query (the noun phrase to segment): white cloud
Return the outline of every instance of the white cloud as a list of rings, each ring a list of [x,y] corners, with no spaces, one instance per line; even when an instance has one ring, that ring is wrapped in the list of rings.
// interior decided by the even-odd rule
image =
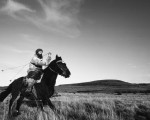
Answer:
[[[70,16],[64,15],[60,12],[60,7],[61,9],[60,5],[56,2],[56,0],[55,1],[51,1],[48,3],[47,4],[42,1],[43,0],[38,0],[43,9],[45,16],[45,18],[41,20],[43,20],[43,22],[48,22],[52,21],[59,22],[60,21],[69,23],[71,20],[71,18],[69,17]]]
[[[26,54],[29,53],[27,54],[32,53],[30,50],[23,50],[15,48],[12,48],[11,51],[17,53],[21,54],[26,53]]]
[[[58,33],[64,34],[68,36],[73,37],[77,36],[81,33],[80,32],[77,26],[79,23],[77,16],[80,10],[80,8],[81,2],[84,0],[37,0],[37,2],[41,7],[42,8],[36,8],[41,10],[33,10],[32,6],[31,4],[30,9],[28,6],[13,0],[8,0],[5,5],[0,11],[4,12],[13,17],[16,19],[29,21],[30,22],[39,28],[44,30],[51,31]]]
[[[37,16],[33,17],[27,17],[27,19],[40,28],[44,29],[48,31],[53,31],[59,33],[64,34],[70,37],[74,37],[79,35],[80,32],[77,26],[79,23],[79,21],[77,19],[77,14],[79,11],[79,6],[81,2],[81,0],[48,0],[42,1],[44,0],[38,0],[38,1],[42,8],[43,12],[43,13],[42,17]]]
[[[4,51],[8,51],[21,54],[24,53],[28,53],[28,54],[33,52],[29,50],[24,50],[16,48],[16,46],[12,46],[11,44],[0,44],[0,50]]]
[[[134,69],[135,67],[135,69],[139,67],[138,66],[134,64],[129,63],[128,65],[129,67]]]
[[[42,39],[44,39],[42,37],[38,36],[36,36],[28,34],[23,33],[21,34],[20,35],[20,36],[23,41],[26,41],[26,43],[30,44],[32,47],[34,43],[34,46],[36,46],[40,44],[41,45],[43,45],[44,44]]]
[[[22,18],[22,12],[26,12],[24,11],[29,12],[35,12],[27,6],[24,5],[13,0],[7,0],[7,1],[3,7],[1,8],[1,12],[7,13],[9,15],[15,18],[20,19],[21,16]]]

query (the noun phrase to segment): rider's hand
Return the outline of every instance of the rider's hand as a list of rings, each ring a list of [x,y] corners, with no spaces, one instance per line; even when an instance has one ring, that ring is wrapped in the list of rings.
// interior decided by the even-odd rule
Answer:
[[[52,60],[51,59],[51,52],[49,52],[47,58],[48,61]]]

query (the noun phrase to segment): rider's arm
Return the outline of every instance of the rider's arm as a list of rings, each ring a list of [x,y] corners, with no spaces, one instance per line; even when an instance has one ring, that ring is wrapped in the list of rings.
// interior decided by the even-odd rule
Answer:
[[[50,63],[51,59],[51,53],[48,53],[48,55],[46,61],[46,65],[47,67]]]
[[[32,63],[38,66],[45,66],[46,64],[46,62],[42,60],[37,58],[38,57],[33,57],[31,61],[31,63]]]
[[[48,53],[48,55],[46,61],[44,61],[36,57],[33,57],[31,61],[31,63],[32,63],[38,66],[48,66],[50,64],[51,58],[51,53]]]

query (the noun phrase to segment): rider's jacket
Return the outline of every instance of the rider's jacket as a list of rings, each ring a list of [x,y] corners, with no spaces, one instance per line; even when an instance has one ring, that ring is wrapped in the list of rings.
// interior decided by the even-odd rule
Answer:
[[[29,73],[31,71],[41,70],[40,69],[42,70],[42,67],[45,66],[49,65],[50,61],[51,61],[51,57],[49,55],[46,60],[47,61],[43,61],[43,59],[38,58],[37,55],[34,55],[30,62],[28,71],[27,72]]]

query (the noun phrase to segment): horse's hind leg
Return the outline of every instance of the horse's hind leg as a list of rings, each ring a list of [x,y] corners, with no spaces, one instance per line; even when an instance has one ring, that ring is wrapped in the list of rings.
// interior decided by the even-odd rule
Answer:
[[[35,86],[33,86],[33,88],[31,92],[32,96],[33,96],[37,106],[37,110],[42,110],[43,111],[44,110],[43,106],[43,102],[41,105],[38,101],[40,101],[38,99],[37,92],[35,88]]]

